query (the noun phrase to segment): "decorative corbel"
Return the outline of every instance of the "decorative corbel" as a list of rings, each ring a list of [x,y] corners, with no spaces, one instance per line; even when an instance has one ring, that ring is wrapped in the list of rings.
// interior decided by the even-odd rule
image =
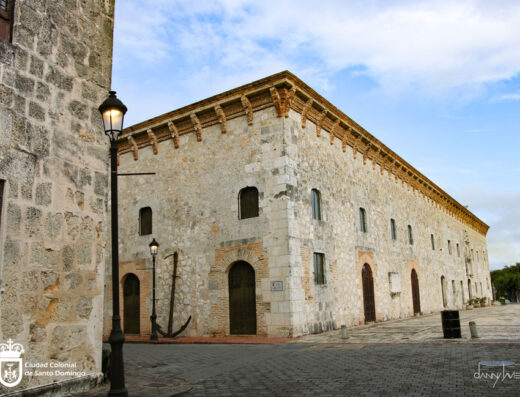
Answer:
[[[294,85],[288,92],[285,100],[284,107],[284,117],[286,117],[286,119],[289,115],[289,111],[295,96],[296,92],[296,88]]]
[[[128,141],[132,148],[134,159],[134,161],[137,161],[139,157],[138,154],[138,147],[135,141],[132,136],[128,136]]]
[[[177,129],[173,121],[169,121],[168,123],[168,127],[174,144],[174,148],[177,149],[179,148],[179,134]]]
[[[317,137],[320,137],[321,134],[322,124],[325,119],[327,115],[327,109],[323,110],[316,124],[316,133]]]
[[[309,99],[305,104],[302,111],[301,118],[301,126],[303,130],[306,127],[307,115],[312,106],[313,100],[311,99]]]
[[[334,143],[335,131],[339,126],[340,120],[338,117],[337,119],[334,123],[330,131],[330,145],[333,145]]]
[[[248,125],[252,125],[254,120],[253,111],[252,106],[248,98],[244,95],[241,97],[241,101],[247,116],[248,121]]]
[[[158,143],[156,135],[153,133],[152,129],[148,129],[147,132],[147,134],[150,139],[153,149],[154,156],[158,154]]]
[[[368,157],[368,153],[370,152],[371,146],[370,142],[367,142],[363,150],[363,165],[366,165],[366,161]]]
[[[196,114],[195,113],[191,113],[190,116],[194,129],[196,133],[197,139],[198,142],[202,141],[202,127],[200,122]]]
[[[361,135],[356,136],[358,137],[354,137],[354,140],[352,148],[353,148],[353,158],[355,159],[357,158],[357,154],[359,150],[359,146],[361,138]]]
[[[348,132],[350,127],[347,126],[345,129],[345,130],[342,137],[342,151],[345,152],[346,152],[347,140]]]
[[[281,99],[277,89],[276,87],[272,86],[270,89],[271,97],[277,113],[277,117],[281,117],[283,112]]]
[[[220,105],[216,105],[214,109],[215,111],[220,124],[221,124],[221,132],[222,134],[226,134],[227,130],[227,123],[226,116],[223,110]]]

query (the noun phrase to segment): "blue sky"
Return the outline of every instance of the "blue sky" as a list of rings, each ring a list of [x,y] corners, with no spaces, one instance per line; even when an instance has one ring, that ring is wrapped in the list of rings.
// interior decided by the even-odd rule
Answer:
[[[116,4],[112,87],[129,108],[124,125],[130,125],[283,70],[291,71],[431,179],[490,226],[488,237],[489,258],[492,269],[520,262],[520,163],[517,156],[520,148],[520,1],[485,1],[469,0],[447,1],[377,1],[239,0],[183,1],[161,0],[118,0]]]

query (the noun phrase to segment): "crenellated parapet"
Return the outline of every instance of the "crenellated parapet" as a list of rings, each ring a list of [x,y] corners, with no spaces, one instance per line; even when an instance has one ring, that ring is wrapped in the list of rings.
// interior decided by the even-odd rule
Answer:
[[[342,152],[347,152],[347,145],[352,149],[354,159],[360,156],[364,164],[370,163],[373,169],[386,174],[408,189],[419,194],[426,200],[485,236],[489,227],[477,217],[366,130],[317,93],[292,73],[285,71],[189,105],[127,128],[119,141],[119,153],[133,152],[137,161],[139,148],[152,145],[155,153],[158,142],[172,139],[175,149],[179,147],[179,136],[194,133],[198,142],[202,142],[203,129],[215,125],[220,125],[221,134],[226,134],[228,122],[232,119],[245,116],[249,126],[255,124],[254,112],[273,107],[278,117],[288,117],[291,110],[300,115],[302,129],[309,129],[308,120],[314,124],[317,137],[325,130],[330,136],[330,144],[334,145],[336,137],[341,143]],[[154,138],[148,134],[148,130],[153,130]]]

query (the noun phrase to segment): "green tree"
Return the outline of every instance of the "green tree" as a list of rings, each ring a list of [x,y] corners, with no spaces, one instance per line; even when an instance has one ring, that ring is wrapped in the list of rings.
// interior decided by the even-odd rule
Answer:
[[[491,272],[491,276],[492,282],[496,289],[496,298],[504,297],[509,300],[513,302],[520,302],[520,263],[516,263],[515,265],[511,266],[507,266],[503,269],[495,270]]]

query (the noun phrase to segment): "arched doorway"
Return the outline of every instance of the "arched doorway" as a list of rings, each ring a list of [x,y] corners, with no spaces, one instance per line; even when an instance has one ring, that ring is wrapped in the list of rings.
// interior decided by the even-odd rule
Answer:
[[[444,276],[441,276],[441,285],[442,297],[443,307],[447,307],[447,294],[446,281]]]
[[[136,275],[132,274],[128,274],[125,279],[123,287],[124,303],[124,333],[131,334],[140,334],[140,282]]]
[[[419,313],[421,312],[420,303],[420,299],[419,286],[418,277],[416,272],[415,269],[412,269],[411,274],[412,294],[413,306],[413,310],[414,314]]]
[[[235,263],[230,270],[228,275],[229,287],[229,304],[230,326],[230,334],[241,334],[252,335],[256,334],[256,309],[255,286],[255,272],[251,265],[243,261]]]
[[[376,320],[375,309],[375,305],[374,290],[372,270],[368,264],[364,264],[362,271],[363,298],[364,306],[365,323],[371,322]]]
[[[468,279],[468,289],[469,299],[471,300],[473,297],[473,295],[471,287],[471,281],[472,280]]]

